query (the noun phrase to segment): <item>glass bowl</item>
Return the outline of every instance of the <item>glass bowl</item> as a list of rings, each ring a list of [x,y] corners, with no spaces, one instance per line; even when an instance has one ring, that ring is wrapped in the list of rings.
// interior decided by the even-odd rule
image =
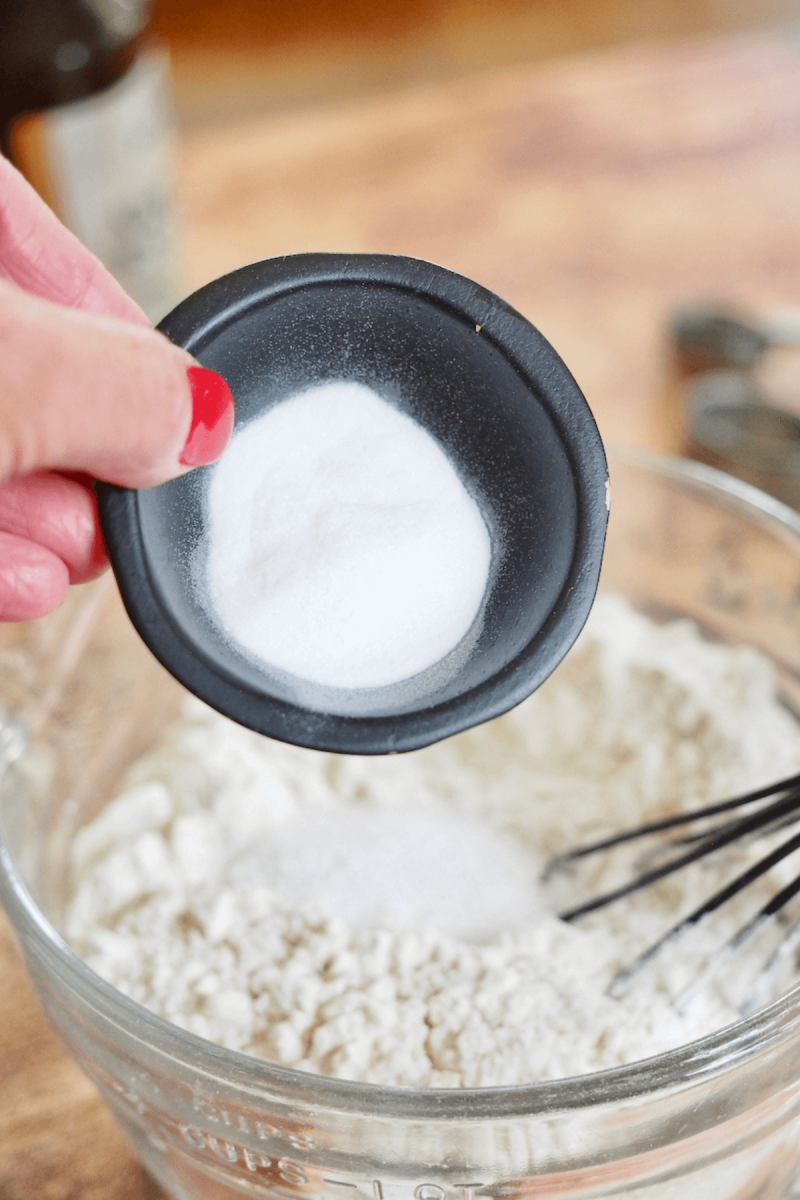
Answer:
[[[50,1021],[68,1050],[99,1088],[150,1172],[179,1200],[255,1197],[390,1200],[470,1200],[482,1197],[626,1197],[630,1200],[786,1200],[800,1193],[800,993],[797,989],[762,1011],[710,1037],[634,1065],[557,1082],[488,1089],[419,1090],[343,1082],[279,1067],[217,1046],[159,1019],[109,986],[79,960],[58,934],[68,887],[67,852],[73,833],[103,807],[132,761],[152,746],[180,708],[183,691],[146,653],[128,626],[109,581],[78,591],[61,611],[26,631],[8,627],[1,650],[2,704],[17,715],[0,723],[0,829],[0,892]],[[700,464],[627,452],[612,457],[612,512],[601,589],[623,594],[651,616],[691,615],[712,637],[757,645],[774,660],[785,704],[800,714],[800,518],[772,498]]]

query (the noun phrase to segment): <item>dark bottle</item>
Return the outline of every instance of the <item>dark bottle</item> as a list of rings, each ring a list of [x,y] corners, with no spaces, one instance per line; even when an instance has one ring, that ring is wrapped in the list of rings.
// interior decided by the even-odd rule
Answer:
[[[172,153],[174,134],[166,53],[147,39],[148,0],[0,0],[0,145],[60,217],[103,262],[154,320],[165,314],[176,300],[176,246],[172,192]]]

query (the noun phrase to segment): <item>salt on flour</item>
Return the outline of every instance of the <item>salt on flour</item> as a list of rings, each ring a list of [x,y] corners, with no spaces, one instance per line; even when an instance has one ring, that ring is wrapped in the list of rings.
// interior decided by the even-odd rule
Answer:
[[[737,924],[735,911],[701,944],[646,974],[618,1001],[606,993],[615,972],[715,887],[714,869],[672,880],[594,918],[590,926],[568,926],[553,915],[537,882],[543,858],[575,842],[657,815],[757,786],[800,769],[800,727],[777,700],[770,662],[752,648],[707,643],[688,621],[656,626],[614,597],[603,597],[564,664],[528,701],[500,719],[417,753],[378,760],[318,753],[269,742],[189,700],[185,717],[160,749],[136,765],[125,791],[74,840],[75,889],[67,917],[67,937],[92,967],[123,992],[177,1024],[222,1045],[289,1066],[347,1079],[415,1087],[497,1086],[564,1077],[627,1063],[693,1040],[738,1018],[724,992],[711,986],[682,1014],[670,1000],[705,951]],[[603,860],[595,868],[594,887],[607,883]]]

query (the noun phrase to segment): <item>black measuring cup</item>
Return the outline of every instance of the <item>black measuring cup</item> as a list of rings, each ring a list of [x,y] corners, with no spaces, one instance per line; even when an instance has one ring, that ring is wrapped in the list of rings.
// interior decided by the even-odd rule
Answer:
[[[217,710],[258,732],[302,746],[345,753],[378,754],[416,749],[500,714],[526,698],[552,672],[576,638],[591,608],[599,576],[608,514],[606,460],[596,424],[577,384],[553,348],[529,322],[493,293],[441,267],[401,256],[318,253],[283,257],[250,264],[208,285],[181,303],[159,326],[164,333],[226,379],[237,403],[234,433],[273,406],[314,385],[344,380],[362,383],[421,425],[437,440],[481,510],[493,545],[486,595],[473,627],[455,649],[434,667],[389,687],[344,689],[318,685],[252,658],[224,634],[209,604],[203,582],[207,556],[206,495],[214,464],[154,488],[136,491],[105,484],[99,487],[101,521],[113,568],[131,621],[155,656],[186,687]]]

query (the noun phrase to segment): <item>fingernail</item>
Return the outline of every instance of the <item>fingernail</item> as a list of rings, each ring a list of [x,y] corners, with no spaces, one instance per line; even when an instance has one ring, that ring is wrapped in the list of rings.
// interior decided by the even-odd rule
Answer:
[[[234,402],[230,389],[221,375],[209,369],[191,365],[187,370],[192,396],[193,408],[191,428],[179,460],[182,465],[194,467],[209,464],[218,458],[229,441],[234,422]]]

